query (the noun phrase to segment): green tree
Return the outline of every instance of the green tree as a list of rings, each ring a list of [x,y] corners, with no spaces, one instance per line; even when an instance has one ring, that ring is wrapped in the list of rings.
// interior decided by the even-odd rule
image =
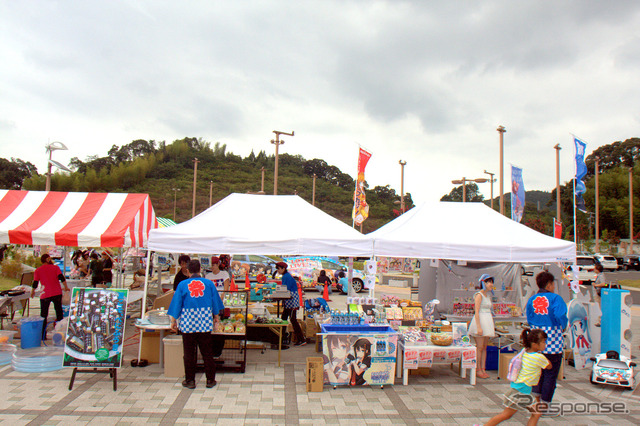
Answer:
[[[19,158],[17,159],[12,157],[10,161],[4,158],[0,158],[0,188],[7,189],[21,189],[25,180],[38,175],[36,167],[31,162],[25,162]]]
[[[472,182],[466,185],[466,190],[465,188],[466,196],[466,202],[483,202],[484,197],[479,191],[477,184]],[[461,202],[463,198],[463,186],[462,185],[453,188],[450,193],[445,195],[441,197],[440,201]]]

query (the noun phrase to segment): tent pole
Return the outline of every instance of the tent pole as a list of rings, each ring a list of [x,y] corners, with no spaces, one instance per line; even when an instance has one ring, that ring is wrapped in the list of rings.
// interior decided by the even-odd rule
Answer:
[[[145,268],[146,269],[145,274],[144,290],[143,295],[141,311],[141,319],[145,319],[144,318],[146,311],[146,302],[148,287],[148,282],[150,262],[151,254],[151,250],[147,249],[147,258]]]

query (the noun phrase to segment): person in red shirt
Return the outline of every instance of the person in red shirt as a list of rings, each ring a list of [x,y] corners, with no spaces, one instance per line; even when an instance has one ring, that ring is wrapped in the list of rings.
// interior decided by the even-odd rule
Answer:
[[[39,283],[42,283],[43,290],[40,296],[41,315],[45,320],[45,327],[43,327],[43,337],[46,332],[46,321],[51,302],[53,302],[56,315],[56,321],[60,321],[63,319],[62,298],[62,289],[60,283],[64,284],[65,291],[69,291],[66,280],[59,267],[55,265],[49,254],[43,254],[41,257],[42,266],[36,269],[34,275],[34,280],[32,286],[31,297],[34,297],[35,291]]]

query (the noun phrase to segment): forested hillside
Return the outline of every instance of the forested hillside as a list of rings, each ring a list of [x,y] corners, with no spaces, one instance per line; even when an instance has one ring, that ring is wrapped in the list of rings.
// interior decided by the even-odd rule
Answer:
[[[158,216],[173,218],[175,196],[175,219],[180,222],[191,218],[194,159],[198,158],[196,214],[209,207],[210,184],[212,184],[212,203],[216,202],[233,192],[256,193],[261,190],[261,171],[264,167],[264,190],[268,195],[273,193],[274,156],[261,151],[243,158],[228,151],[226,145],[218,143],[213,144],[197,138],[185,138],[172,143],[138,140],[122,146],[114,145],[104,157],[96,155],[83,160],[74,157],[69,165],[74,172],[70,174],[57,173],[53,175],[51,188],[58,191],[131,192],[149,193]],[[594,237],[595,187],[595,157],[599,158],[600,227],[603,239],[615,244],[622,238],[629,237],[629,187],[630,171],[633,179],[634,223],[640,226],[640,169],[637,165],[640,154],[640,139],[633,138],[596,148],[586,159],[588,174],[585,179],[587,190],[584,196],[588,213],[577,212],[578,236],[581,240]],[[279,157],[278,194],[297,194],[311,203],[313,175],[316,174],[316,206],[333,216],[351,225],[354,184],[353,178],[321,159],[307,159],[282,153]],[[551,235],[556,212],[554,187],[550,192],[540,191],[527,191],[523,223],[543,233]],[[364,223],[364,233],[373,231],[398,215],[400,195],[388,185],[367,189],[367,201],[370,206],[370,217]],[[46,176],[38,174],[33,164],[12,157],[11,161],[0,158],[0,187],[8,189],[22,189],[44,190]],[[564,238],[573,239],[573,184],[571,180],[561,185],[561,202]],[[474,182],[466,186],[467,201],[491,203],[482,195]],[[462,187],[458,186],[442,197],[442,201],[462,201]],[[406,210],[413,206],[410,193],[405,195]],[[510,212],[510,192],[505,197],[505,212]],[[494,200],[494,209],[499,210],[498,196]],[[635,239],[640,239],[640,232],[635,234]]]
[[[273,193],[275,156],[261,151],[243,158],[228,151],[226,145],[214,144],[195,138],[186,138],[169,143],[137,140],[121,147],[114,145],[104,157],[94,156],[83,161],[77,158],[72,159],[70,166],[74,172],[70,174],[53,174],[51,189],[59,191],[124,192],[149,193],[158,216],[173,218],[174,200],[175,195],[175,220],[180,222],[191,218],[194,168],[194,159],[198,158],[196,205],[196,214],[209,207],[210,188],[212,184],[212,200],[214,204],[231,193],[258,193],[261,189],[261,171],[264,166],[264,190],[268,195]],[[278,194],[297,194],[311,203],[312,199],[313,174],[317,174],[315,206],[351,225],[351,213],[355,183],[352,177],[320,159],[307,160],[299,156],[280,154],[279,162]],[[367,201],[370,207],[369,219],[365,221],[363,229],[365,233],[376,229],[394,218],[394,210],[400,209],[395,202],[400,200],[400,195],[387,185],[367,189]],[[23,181],[23,189],[43,190],[45,186],[45,176],[33,175]],[[410,194],[405,194],[407,209],[413,206]]]

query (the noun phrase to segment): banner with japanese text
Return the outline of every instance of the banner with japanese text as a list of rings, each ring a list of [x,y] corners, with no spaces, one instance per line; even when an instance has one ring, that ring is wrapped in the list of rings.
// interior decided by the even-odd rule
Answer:
[[[360,147],[359,152],[358,167],[355,192],[354,195],[354,205],[352,215],[355,224],[360,225],[367,219],[368,215],[369,207],[366,202],[364,187],[365,179],[364,175],[366,166],[371,156],[371,154]]]

